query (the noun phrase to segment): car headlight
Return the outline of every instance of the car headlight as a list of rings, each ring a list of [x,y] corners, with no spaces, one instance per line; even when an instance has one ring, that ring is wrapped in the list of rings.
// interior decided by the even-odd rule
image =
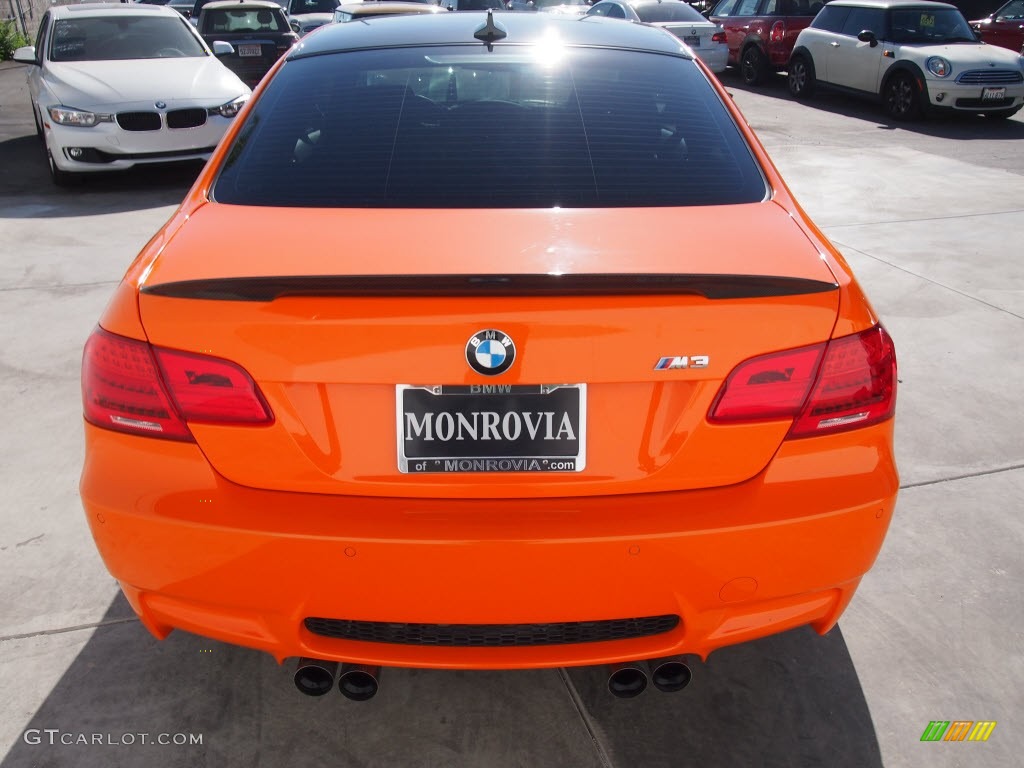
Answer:
[[[47,106],[47,111],[52,121],[60,125],[80,127],[92,127],[101,122],[112,122],[113,115],[89,112],[89,111],[66,107],[61,105]]]
[[[217,114],[229,118],[235,117],[245,104],[250,96],[244,95],[238,97],[231,101],[218,107],[213,108],[209,110],[209,115]]]
[[[949,61],[941,57],[934,56],[927,59],[926,66],[929,72],[940,78],[944,78],[950,75],[952,71],[952,66]]]

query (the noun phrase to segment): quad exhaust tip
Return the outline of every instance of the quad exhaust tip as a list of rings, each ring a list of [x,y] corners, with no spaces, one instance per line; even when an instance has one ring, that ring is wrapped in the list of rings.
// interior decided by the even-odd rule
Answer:
[[[299,659],[294,676],[294,681],[299,691],[306,695],[317,697],[327,694],[333,687],[336,679],[340,693],[350,700],[361,702],[371,700],[378,693],[381,670],[378,666],[332,662],[303,657]],[[692,670],[679,658],[667,658],[648,662],[625,662],[610,667],[607,685],[610,693],[618,698],[634,698],[646,690],[648,683],[647,666],[652,670],[650,678],[658,690],[664,692],[678,692],[687,686],[692,678]]]
[[[639,695],[646,689],[648,682],[647,666],[651,669],[650,679],[659,691],[671,693],[680,691],[688,685],[692,678],[692,673],[688,665],[683,662],[681,658],[666,658],[646,662],[631,662],[616,664],[609,669],[608,686],[610,693],[619,698],[633,698]]]
[[[354,701],[367,701],[375,696],[379,689],[380,667],[376,666],[353,664],[343,664],[338,680],[339,691],[347,698]]]
[[[366,701],[374,697],[379,689],[380,667],[355,664],[341,664],[339,674],[339,663],[303,657],[298,660],[294,677],[294,681],[299,691],[306,695],[318,697],[327,694],[333,687],[337,678],[338,688],[342,695],[353,701]]]
[[[622,663],[612,667],[608,679],[608,688],[611,693],[618,698],[633,698],[639,695],[647,688],[648,678],[642,663]]]
[[[649,662],[652,670],[652,681],[658,690],[664,692],[679,692],[688,685],[692,678],[692,673],[688,665],[678,658],[669,658]]]
[[[294,681],[299,691],[310,696],[322,696],[328,693],[333,686],[338,666],[338,662],[323,661],[304,657],[299,659],[294,676]]]

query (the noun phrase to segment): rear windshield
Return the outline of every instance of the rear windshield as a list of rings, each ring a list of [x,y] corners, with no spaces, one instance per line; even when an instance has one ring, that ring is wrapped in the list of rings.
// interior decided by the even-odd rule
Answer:
[[[220,8],[206,11],[202,16],[202,34],[231,33],[282,33],[290,30],[282,14],[272,9],[262,8],[245,8],[235,9]]]
[[[188,22],[181,17],[153,17],[140,14],[109,15],[60,20],[55,23],[49,58],[55,62],[194,57],[205,56],[207,51],[188,27]]]
[[[766,183],[741,133],[712,87],[692,61],[678,57],[619,50],[555,49],[542,56],[534,47],[464,46],[345,52],[291,60],[274,76],[238,134],[216,181],[213,196],[220,202],[247,205],[323,207],[405,207],[410,208],[676,206],[733,204],[765,199]]]
[[[319,13],[332,13],[339,4],[339,0],[291,0],[289,9],[289,13],[293,15],[297,15]]]
[[[707,19],[690,5],[683,2],[668,2],[645,5],[638,5],[633,7],[641,21],[649,23],[674,22],[707,23]]]

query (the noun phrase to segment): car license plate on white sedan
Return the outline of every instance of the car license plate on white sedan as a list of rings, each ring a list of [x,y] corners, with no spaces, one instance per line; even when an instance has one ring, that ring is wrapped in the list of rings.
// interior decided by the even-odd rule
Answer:
[[[398,456],[398,469],[403,473],[540,472],[581,472],[585,465],[586,427],[586,385],[489,385],[425,386],[398,385],[396,389]]]
[[[700,47],[700,36],[684,36],[683,40],[685,44],[691,47],[691,48]]]
[[[258,57],[262,55],[262,49],[261,45],[248,45],[242,44],[238,46],[238,52],[240,57]]]
[[[1005,87],[995,87],[991,88],[983,88],[982,93],[982,101],[1001,100],[1005,99],[1006,91]]]

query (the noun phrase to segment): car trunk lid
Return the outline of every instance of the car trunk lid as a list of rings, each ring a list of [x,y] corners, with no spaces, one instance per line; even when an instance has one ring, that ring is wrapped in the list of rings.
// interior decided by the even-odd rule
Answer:
[[[209,204],[195,211],[188,226],[170,241],[145,280],[140,299],[141,319],[152,344],[229,359],[252,374],[274,414],[275,424],[263,428],[190,423],[191,431],[214,468],[242,485],[295,491],[394,496],[542,496],[677,490],[737,483],[763,470],[788,430],[788,420],[726,425],[708,423],[707,412],[723,381],[738,363],[755,355],[826,341],[839,307],[835,278],[788,212],[773,202],[728,208],[500,211],[273,210]],[[445,410],[439,395],[476,397],[466,414],[498,412],[501,398],[523,397],[511,432],[575,439],[572,471],[549,471],[520,460],[540,457],[537,448],[496,444],[507,433],[500,422],[484,455],[517,462],[445,464],[444,457],[417,469],[419,451],[436,448],[448,457],[463,455],[458,439],[479,448],[486,419],[456,435],[434,419],[434,447],[424,445],[426,414]],[[473,338],[486,340],[501,344],[506,335],[514,345],[515,361],[497,376],[475,371]],[[562,422],[560,408],[577,409],[578,421]]]

